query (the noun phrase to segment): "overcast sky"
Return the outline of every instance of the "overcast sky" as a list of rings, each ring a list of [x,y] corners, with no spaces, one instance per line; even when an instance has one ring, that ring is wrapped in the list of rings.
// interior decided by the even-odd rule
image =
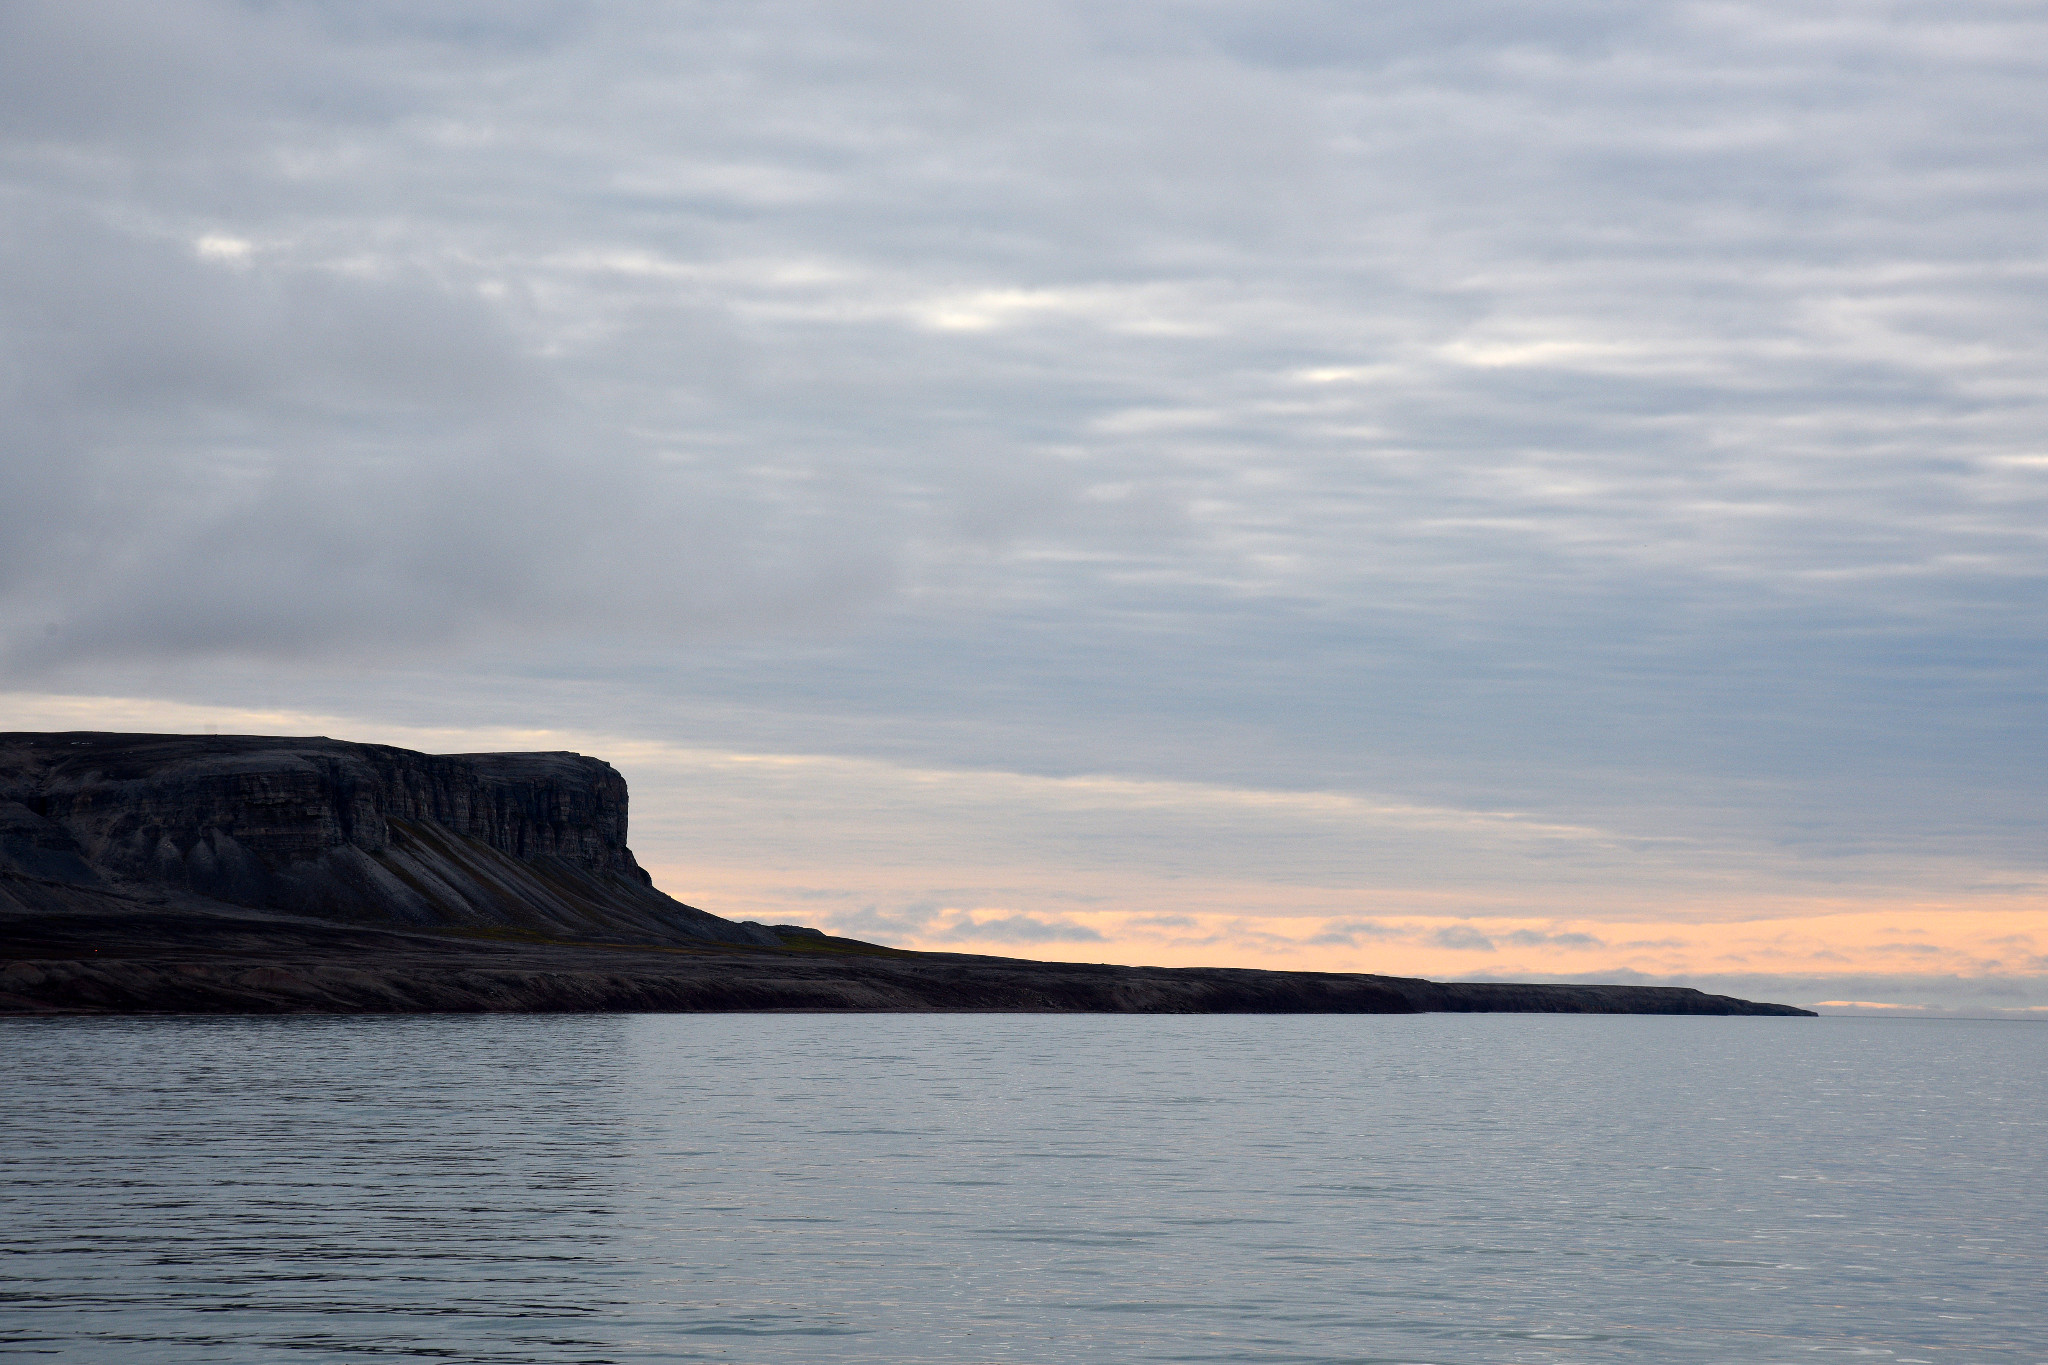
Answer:
[[[0,685],[16,728],[270,728],[454,749],[529,742],[601,753],[634,781],[636,847],[672,893],[720,912],[821,924],[894,942],[1076,957],[1720,981],[1874,1003],[2048,1007],[2048,6],[2040,3],[1346,4],[1292,0],[1018,4],[0,1]]]

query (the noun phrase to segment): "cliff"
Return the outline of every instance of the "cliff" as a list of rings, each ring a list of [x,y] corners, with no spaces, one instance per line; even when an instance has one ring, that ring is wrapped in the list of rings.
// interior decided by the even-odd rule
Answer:
[[[148,887],[224,905],[357,923],[447,929],[516,930],[553,937],[630,942],[717,942],[774,947],[781,939],[764,926],[733,924],[655,891],[628,847],[625,779],[601,760],[570,753],[436,755],[321,738],[0,733],[0,908],[11,898],[20,911],[90,899],[92,892]]]
[[[908,952],[785,926],[732,923],[658,892],[627,847],[627,785],[605,762],[572,753],[437,755],[317,738],[0,733],[0,1013],[230,1012],[235,1013],[798,1009],[1400,1013],[1466,1011],[1791,1015],[1805,1011],[1670,988],[1437,982],[1365,974],[1125,967]]]

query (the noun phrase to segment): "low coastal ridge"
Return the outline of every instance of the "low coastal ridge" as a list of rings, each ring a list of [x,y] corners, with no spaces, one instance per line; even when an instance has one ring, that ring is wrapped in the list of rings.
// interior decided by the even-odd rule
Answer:
[[[1368,1013],[1495,1012],[1810,1015],[1810,1011],[1669,987],[1438,982],[1367,974],[1077,964],[905,950],[829,936],[811,927],[728,921],[661,893],[627,848],[627,784],[606,762],[570,752],[441,755],[319,738],[0,732],[0,1014],[802,1010]]]

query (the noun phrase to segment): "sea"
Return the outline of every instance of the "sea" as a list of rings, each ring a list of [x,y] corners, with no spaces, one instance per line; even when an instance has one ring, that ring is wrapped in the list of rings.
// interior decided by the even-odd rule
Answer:
[[[18,1019],[0,1022],[0,1357],[78,1362],[890,1362],[1344,1362],[1897,1362],[1902,1365],[2048,1361],[2048,1025],[1999,1021],[1559,1016],[724,1015]]]

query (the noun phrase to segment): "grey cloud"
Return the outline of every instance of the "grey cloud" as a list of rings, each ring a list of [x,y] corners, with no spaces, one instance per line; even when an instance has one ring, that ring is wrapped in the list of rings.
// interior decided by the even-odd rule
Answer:
[[[1434,931],[1428,937],[1427,941],[1435,946],[1452,949],[1486,952],[1496,951],[1495,941],[1485,934],[1468,926],[1458,925]]]
[[[480,299],[415,270],[357,276],[249,261],[204,262],[186,244],[105,230],[87,220],[48,216],[17,227],[0,296],[11,453],[0,476],[1,581],[11,622],[0,661],[27,676],[64,662],[135,656],[381,653],[458,641],[487,626],[516,632],[629,622],[640,630],[702,629],[750,618],[814,619],[887,584],[888,552],[838,535],[793,539],[804,517],[786,506],[749,508],[744,490],[700,499],[688,475],[625,456],[574,449],[582,437],[553,379]]]
[[[1102,942],[1101,933],[1061,916],[1024,912],[976,914],[972,912],[945,909],[933,902],[916,902],[891,911],[870,904],[857,911],[831,913],[825,917],[835,932],[848,936],[873,938],[885,942],[971,943],[976,942],[1005,943]]]
[[[1320,946],[1334,946],[1357,947],[1361,942],[1412,937],[1413,931],[1368,920],[1329,921],[1320,932],[1306,940],[1310,944]]]
[[[1448,805],[1538,812],[1615,830],[1614,878],[1677,845],[1816,881],[2037,871],[2048,628],[2038,223],[2048,198],[2038,16],[1986,3],[1934,11],[1576,4],[1543,12],[1478,1],[1422,12],[1333,5],[236,5],[11,6],[0,15],[0,348],[0,622],[10,678],[92,689],[173,667],[193,695],[222,695],[260,665],[278,689],[383,705],[358,660],[407,663],[407,706],[565,707],[680,735],[704,715],[806,746],[984,765],[1402,792]],[[192,254],[204,236],[252,243],[241,261]]]
[[[1503,941],[1519,946],[1604,947],[1604,942],[1595,936],[1583,932],[1549,933],[1531,930],[1516,930],[1497,936]]]
[[[235,0],[98,0],[86,5],[57,0],[19,0],[0,10],[0,78],[12,141],[17,148],[117,144],[159,155],[170,148],[190,149],[197,139],[244,141],[256,126],[284,116],[350,122],[391,112],[371,66],[353,66],[328,45],[316,14],[309,6],[239,3]]]
[[[1543,51],[1576,55],[1601,54],[1658,22],[1657,7],[1599,2],[1551,5],[1538,12],[1517,4],[1474,3],[1445,7],[1359,7],[1326,0],[1291,0],[1257,7],[1219,4],[1185,7],[1196,25],[1235,55],[1288,68],[1332,66],[1382,68],[1398,62],[1424,60],[1468,52]]]
[[[1025,913],[979,917],[965,915],[935,931],[927,931],[926,937],[942,942],[1047,943],[1054,942],[1102,942],[1103,935],[1089,927],[1058,916],[1041,916]]]
[[[471,420],[497,412],[515,418],[547,376],[529,363],[500,317],[473,296],[404,267],[364,277],[332,271],[206,263],[189,241],[111,230],[84,214],[19,215],[9,226],[7,245],[13,266],[3,282],[14,403],[62,406],[72,414],[136,414],[152,421],[234,407],[253,422],[302,423],[309,418],[362,420],[384,414],[449,413]]]
[[[882,942],[898,941],[921,934],[937,912],[937,906],[921,905],[908,907],[897,911],[886,911],[871,903],[853,911],[830,912],[822,917],[831,932],[843,936]]]

